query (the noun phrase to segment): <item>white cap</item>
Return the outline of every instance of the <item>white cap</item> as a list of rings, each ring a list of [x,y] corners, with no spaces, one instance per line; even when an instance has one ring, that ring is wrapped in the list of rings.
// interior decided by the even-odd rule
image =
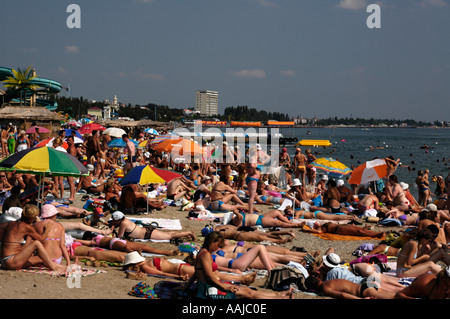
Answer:
[[[297,178],[296,177],[293,181],[292,187],[293,185],[293,187],[297,186],[301,186],[302,185],[301,181]]]
[[[125,256],[124,263],[123,263],[124,265],[133,264],[139,263],[146,260],[144,257],[139,254],[139,252],[135,251],[134,251],[126,255]]]
[[[125,216],[122,212],[118,211],[117,211],[113,213],[112,216],[113,220],[120,220],[124,218]]]
[[[344,181],[341,179],[339,179],[336,184],[338,186],[343,186],[344,185]]]
[[[399,184],[403,190],[407,190],[409,187],[409,185],[408,184],[404,182],[400,182]]]

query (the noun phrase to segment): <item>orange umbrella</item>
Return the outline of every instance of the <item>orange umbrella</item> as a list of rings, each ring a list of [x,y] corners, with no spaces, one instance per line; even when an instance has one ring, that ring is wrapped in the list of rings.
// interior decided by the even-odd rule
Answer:
[[[194,141],[185,139],[179,140],[167,140],[155,146],[155,150],[166,152],[176,152],[180,155],[186,154],[197,155],[203,154],[203,147]]]
[[[170,149],[172,145],[178,143],[182,141],[182,138],[178,138],[174,139],[169,138],[164,140],[158,144],[154,145],[153,149],[158,151],[165,152],[170,152]]]
[[[348,182],[351,184],[364,184],[381,179],[382,178],[386,177],[387,173],[387,165],[385,159],[375,159],[367,162],[357,167],[352,173],[350,177]]]

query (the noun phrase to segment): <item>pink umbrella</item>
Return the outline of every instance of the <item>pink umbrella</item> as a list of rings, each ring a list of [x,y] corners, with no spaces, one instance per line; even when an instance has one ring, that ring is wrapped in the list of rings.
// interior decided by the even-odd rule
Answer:
[[[39,133],[48,133],[51,131],[46,128],[38,126],[33,126],[26,130],[27,135],[28,134],[32,133],[36,133],[36,129],[40,130],[39,131]]]

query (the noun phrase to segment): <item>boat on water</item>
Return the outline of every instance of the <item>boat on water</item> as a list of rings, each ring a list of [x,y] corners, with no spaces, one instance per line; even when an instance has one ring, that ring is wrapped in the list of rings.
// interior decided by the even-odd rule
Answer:
[[[320,147],[327,147],[332,145],[332,143],[328,140],[307,140],[303,139],[305,140],[301,140],[295,145],[298,146],[310,146],[315,147],[313,146]]]

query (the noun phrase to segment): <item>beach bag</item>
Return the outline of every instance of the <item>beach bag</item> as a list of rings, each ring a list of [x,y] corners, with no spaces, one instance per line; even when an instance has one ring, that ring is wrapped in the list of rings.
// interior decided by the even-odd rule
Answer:
[[[158,298],[156,294],[152,288],[146,283],[141,281],[137,284],[133,286],[131,290],[128,294],[129,295],[137,297],[150,299],[154,299]]]
[[[213,232],[214,230],[211,224],[210,224],[206,226],[201,230],[201,232],[202,236],[206,237],[209,233]]]

